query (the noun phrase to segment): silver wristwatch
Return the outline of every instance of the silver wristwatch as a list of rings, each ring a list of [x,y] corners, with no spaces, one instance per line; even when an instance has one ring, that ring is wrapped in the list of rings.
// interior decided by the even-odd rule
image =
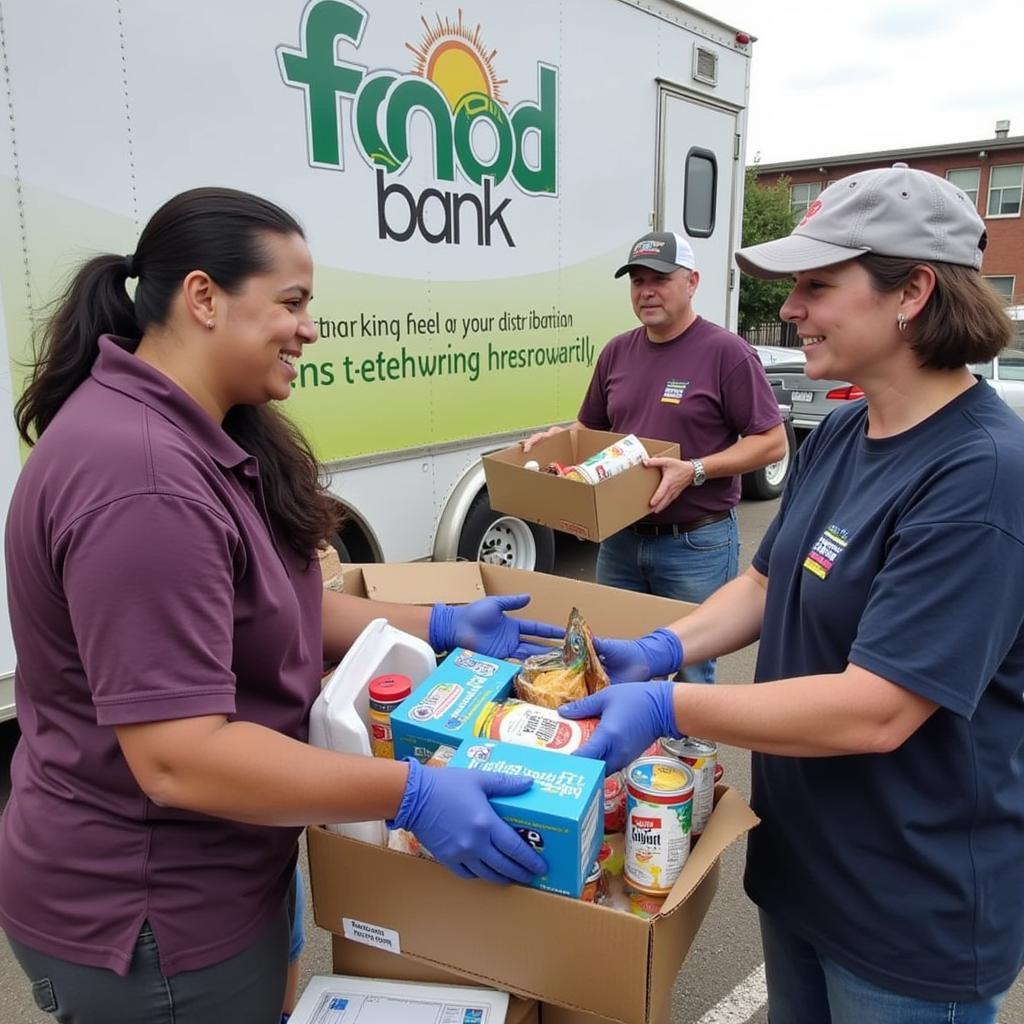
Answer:
[[[706,473],[702,461],[696,458],[692,458],[688,460],[694,468],[694,475],[692,485],[698,487],[704,484],[706,480]]]

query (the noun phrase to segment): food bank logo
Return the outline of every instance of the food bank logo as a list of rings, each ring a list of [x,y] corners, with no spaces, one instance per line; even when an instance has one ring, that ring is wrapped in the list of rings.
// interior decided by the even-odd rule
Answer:
[[[300,30],[301,48],[277,47],[279,65],[284,84],[304,90],[309,161],[315,167],[344,171],[345,130],[342,99],[350,101],[350,135],[363,160],[375,169],[379,236],[404,242],[418,233],[430,243],[460,244],[469,237],[487,247],[500,235],[508,246],[515,245],[506,217],[512,198],[496,203],[494,189],[509,178],[526,196],[556,195],[556,139],[557,69],[537,61],[538,99],[521,101],[509,112],[492,60],[498,51],[486,49],[478,26],[471,32],[459,13],[456,23],[436,15],[436,27],[423,20],[426,32],[419,45],[404,44],[416,56],[413,70],[407,73],[384,69],[373,70],[340,56],[346,47],[359,50],[370,15],[352,0],[312,0],[304,10]],[[426,188],[418,196],[393,178],[400,176],[414,158],[410,150],[410,117],[422,113],[430,120],[433,138],[433,177],[440,183],[467,182],[473,192]]]

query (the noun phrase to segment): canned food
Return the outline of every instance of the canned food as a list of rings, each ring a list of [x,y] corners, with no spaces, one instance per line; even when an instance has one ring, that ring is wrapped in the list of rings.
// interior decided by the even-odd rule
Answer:
[[[660,756],[642,758],[630,764],[626,771],[627,813],[625,843],[625,880],[631,888],[653,895],[667,895],[681,872],[689,853],[694,786],[694,776],[688,766],[672,757]]]
[[[690,768],[694,775],[694,789],[692,823],[692,837],[696,840],[703,832],[714,808],[714,788],[718,776],[716,775],[718,747],[715,742],[694,737],[683,737],[677,740],[666,738],[661,740],[662,752],[678,759]]]
[[[580,898],[584,901],[593,903],[602,902],[605,894],[604,873],[599,860],[595,862],[585,882]]]
[[[368,685],[369,720],[372,755],[376,757],[394,758],[394,747],[390,719],[392,711],[411,694],[412,686],[411,679],[405,675],[395,674],[376,676]]]
[[[635,435],[631,434],[623,437],[612,444],[570,468],[575,473],[575,477],[591,484],[596,484],[643,462],[648,456],[643,444]]]
[[[595,731],[599,722],[598,717],[574,720],[563,718],[556,710],[512,699],[502,702],[491,702],[487,704],[477,720],[474,730],[475,736],[569,754],[577,750]]]
[[[612,833],[623,832],[625,828],[626,810],[626,789],[624,775],[621,771],[606,775],[604,787],[604,804],[605,822],[604,829],[605,833]]]

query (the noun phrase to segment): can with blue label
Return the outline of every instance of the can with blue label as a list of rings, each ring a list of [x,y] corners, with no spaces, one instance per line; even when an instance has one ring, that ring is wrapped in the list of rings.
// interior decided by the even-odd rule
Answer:
[[[694,775],[687,765],[672,757],[650,756],[633,761],[626,770],[627,810],[625,844],[625,881],[632,888],[652,895],[665,895],[670,891],[682,870],[690,850],[694,787]]]

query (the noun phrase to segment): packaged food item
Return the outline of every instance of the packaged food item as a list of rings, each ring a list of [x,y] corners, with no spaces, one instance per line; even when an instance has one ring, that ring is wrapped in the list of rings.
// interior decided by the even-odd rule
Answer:
[[[424,763],[429,767],[446,767],[450,762],[456,752],[457,748],[449,745],[442,745],[437,748]]]
[[[516,696],[527,702],[554,709],[598,691],[609,684],[609,679],[595,651],[591,632],[578,609],[574,607],[570,614],[562,647],[527,658],[515,683]]]
[[[408,676],[397,673],[390,673],[374,677],[368,685],[368,713],[372,754],[376,757],[394,758],[394,747],[390,722],[391,712],[412,692],[412,681]]]
[[[646,920],[657,916],[662,910],[666,896],[658,896],[627,887],[626,892],[629,912]]]
[[[640,758],[626,768],[627,808],[624,873],[627,884],[638,891],[660,896],[667,895],[681,872],[690,850],[694,779],[692,771],[683,763],[671,757]]]
[[[605,899],[606,889],[604,874],[599,859],[594,864],[584,884],[580,899],[586,902],[603,903]]]
[[[608,878],[621,878],[624,870],[624,835],[620,833],[605,834],[598,858]]]
[[[631,434],[623,437],[611,445],[592,455],[574,466],[567,467],[561,475],[593,485],[597,484],[630,468],[643,462],[649,456],[643,444],[635,435]]]
[[[626,810],[626,791],[624,774],[620,771],[606,775],[604,791],[605,821],[605,833],[621,833],[625,830]]]
[[[575,752],[596,730],[600,719],[592,718],[574,720],[561,717],[556,710],[513,699],[502,702],[493,702],[485,706],[474,727],[474,735],[524,746],[568,754]]]
[[[694,776],[694,787],[692,821],[692,839],[696,840],[703,832],[714,808],[714,788],[718,777],[716,773],[718,748],[716,742],[692,737],[683,737],[678,739],[663,738],[660,743],[662,752],[678,759],[690,768]]]

